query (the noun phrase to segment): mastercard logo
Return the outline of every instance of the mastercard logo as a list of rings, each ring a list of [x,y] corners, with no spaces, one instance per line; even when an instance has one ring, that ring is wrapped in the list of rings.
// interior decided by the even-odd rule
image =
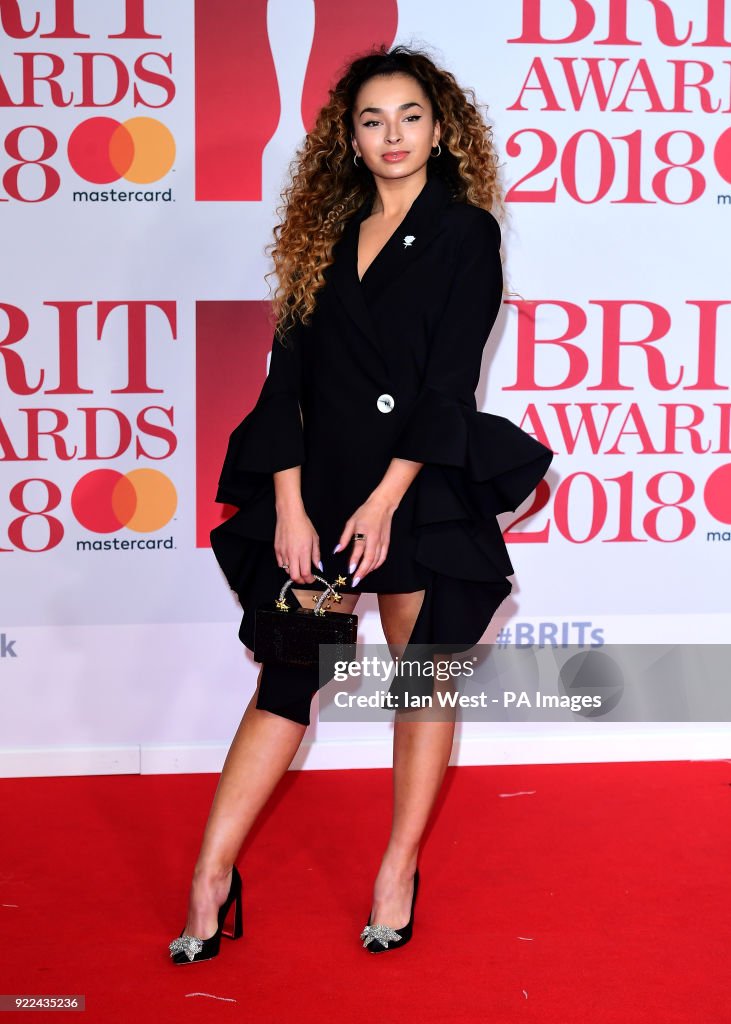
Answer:
[[[81,478],[74,487],[71,497],[71,505],[74,516],[81,526],[95,533],[113,533],[124,527],[139,533],[153,532],[162,528],[171,520],[177,508],[177,492],[169,478],[158,470],[139,468],[123,474],[111,469],[94,470]]]
[[[175,141],[169,129],[156,119],[140,116],[120,122],[112,118],[100,116],[82,121],[73,131],[68,142],[68,159],[74,171],[85,180],[97,184],[107,184],[123,178],[129,182],[144,184],[157,181],[169,172],[175,159],[176,151]]]

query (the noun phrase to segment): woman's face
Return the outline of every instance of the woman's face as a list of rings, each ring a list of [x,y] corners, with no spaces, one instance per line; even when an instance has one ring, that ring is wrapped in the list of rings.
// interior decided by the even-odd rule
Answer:
[[[365,82],[357,94],[353,114],[354,133],[353,146],[356,153],[376,177],[387,179],[405,178],[421,170],[426,164],[431,154],[431,149],[439,143],[440,125],[434,121],[431,104],[419,83],[407,74],[386,75],[377,76]]]

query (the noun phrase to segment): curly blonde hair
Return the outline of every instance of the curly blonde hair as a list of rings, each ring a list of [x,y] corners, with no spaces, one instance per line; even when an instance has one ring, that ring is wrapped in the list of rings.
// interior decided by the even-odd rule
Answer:
[[[354,133],[352,111],[361,85],[375,76],[406,74],[418,81],[430,101],[434,119],[441,123],[441,155],[429,162],[430,174],[438,175],[449,187],[453,198],[487,209],[501,222],[505,213],[502,190],[498,180],[498,160],[492,138],[492,128],[481,115],[473,90],[460,87],[452,73],[438,67],[426,53],[399,45],[390,50],[383,46],[351,61],[330,94],[316,121],[290,166],[290,183],[281,194],[282,204],[277,211],[282,221],[274,229],[274,241],[267,250],[273,261],[277,287],[271,299],[277,334],[280,338],[295,323],[307,324],[315,310],[317,293],[325,283],[324,272],[333,262],[333,248],[342,235],[348,218],[376,191],[372,174],[362,165],[354,166],[351,139]]]

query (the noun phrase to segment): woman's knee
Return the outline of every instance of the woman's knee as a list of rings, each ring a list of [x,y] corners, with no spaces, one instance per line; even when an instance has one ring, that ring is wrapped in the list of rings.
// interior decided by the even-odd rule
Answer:
[[[378,594],[378,601],[382,628],[388,644],[405,645],[411,635],[425,597],[425,590],[406,593],[390,594]]]

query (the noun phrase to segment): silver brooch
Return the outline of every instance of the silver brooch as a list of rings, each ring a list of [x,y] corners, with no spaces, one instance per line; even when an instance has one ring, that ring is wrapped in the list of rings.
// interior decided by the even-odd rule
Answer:
[[[182,951],[190,961],[194,960],[196,954],[202,950],[203,946],[203,941],[195,936],[186,935],[177,938],[169,944],[170,956],[173,957],[175,953]]]
[[[404,247],[410,247],[415,240],[415,236],[411,235],[406,235],[403,240]]]
[[[371,940],[376,939],[387,948],[389,941],[395,942],[399,941],[403,938],[398,932],[386,925],[376,924],[378,925],[367,925],[360,935],[360,939],[364,939],[363,946],[365,947]]]

